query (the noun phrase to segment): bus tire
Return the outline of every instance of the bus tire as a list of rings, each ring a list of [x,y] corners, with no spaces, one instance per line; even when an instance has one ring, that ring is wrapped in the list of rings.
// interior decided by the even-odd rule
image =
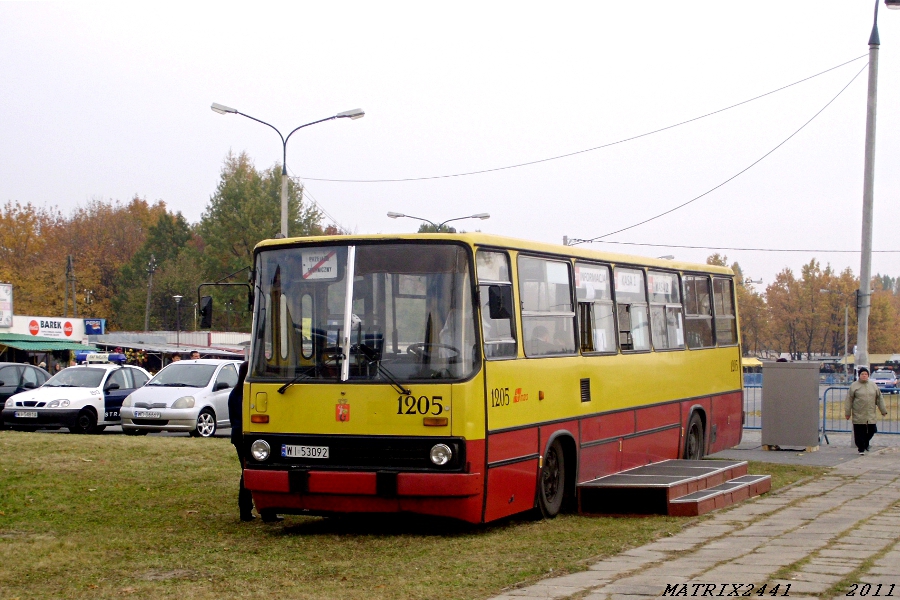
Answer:
[[[686,432],[683,458],[687,460],[700,460],[704,454],[704,429],[701,417],[696,411],[691,416]]]
[[[198,415],[196,426],[189,434],[193,437],[199,437],[208,438],[213,436],[217,429],[216,417],[210,408],[204,408]]]
[[[74,423],[70,426],[68,428],[71,433],[82,434],[90,434],[95,432],[97,428],[97,415],[90,408],[84,408],[79,413]]]
[[[555,440],[548,449],[543,459],[543,464],[539,474],[538,491],[538,506],[541,516],[546,519],[552,519],[559,513],[563,503],[566,487],[566,474],[564,453],[560,440]]]

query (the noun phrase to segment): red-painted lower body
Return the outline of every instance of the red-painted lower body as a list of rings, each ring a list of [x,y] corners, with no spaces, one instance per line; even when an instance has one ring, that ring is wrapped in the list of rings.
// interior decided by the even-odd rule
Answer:
[[[397,473],[396,478],[396,490],[387,495],[379,494],[376,472],[310,471],[305,475],[303,491],[292,491],[288,470],[244,469],[244,484],[252,493],[257,510],[273,509],[283,513],[297,513],[310,512],[315,514],[408,512],[449,517],[475,523],[481,522],[484,491],[484,476],[480,469],[465,473]],[[484,441],[467,442],[467,462],[471,465],[483,465]]]

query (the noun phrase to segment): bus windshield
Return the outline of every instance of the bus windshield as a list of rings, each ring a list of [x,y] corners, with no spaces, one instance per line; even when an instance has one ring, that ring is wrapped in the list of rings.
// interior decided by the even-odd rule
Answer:
[[[479,358],[474,315],[474,292],[470,254],[463,245],[433,242],[368,244],[356,246],[303,246],[260,251],[256,260],[256,305],[251,373],[256,378],[290,379],[298,383],[328,380],[378,381],[382,383],[461,380],[472,376]]]

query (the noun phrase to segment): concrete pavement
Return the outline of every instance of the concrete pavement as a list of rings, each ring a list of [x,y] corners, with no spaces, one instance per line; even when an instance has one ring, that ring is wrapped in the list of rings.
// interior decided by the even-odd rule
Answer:
[[[492,600],[557,599],[601,600],[670,597],[738,597],[843,598],[848,594],[836,591],[839,584],[850,584],[856,596],[900,597],[900,441],[899,436],[876,435],[871,455],[859,456],[846,434],[829,435],[831,445],[822,445],[817,453],[798,450],[764,451],[759,445],[759,432],[746,432],[740,447],[717,454],[713,457],[833,467],[827,475],[814,481],[802,482],[716,512],[672,536],[598,561],[582,572],[546,579],[527,587],[507,590]]]

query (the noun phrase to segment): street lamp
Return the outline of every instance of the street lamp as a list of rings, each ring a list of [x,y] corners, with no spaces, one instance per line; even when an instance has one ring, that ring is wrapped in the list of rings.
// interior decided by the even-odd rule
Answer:
[[[183,297],[184,296],[178,295],[173,296],[176,302],[176,346],[180,349],[180,303]]]
[[[341,118],[358,119],[364,116],[365,112],[360,108],[348,110],[329,117],[298,126],[285,137],[279,130],[272,125],[249,115],[242,113],[236,109],[212,102],[211,109],[218,114],[238,114],[268,126],[275,130],[281,138],[283,146],[283,153],[281,191],[281,229],[279,237],[286,238],[288,234],[288,213],[287,184],[288,180],[286,168],[286,145],[292,134],[301,129],[322,122]]]
[[[455,221],[469,219],[478,219],[485,220],[490,218],[489,213],[479,213],[467,216],[450,219],[437,224],[427,219],[401,213],[393,212],[388,212],[387,216],[392,219],[403,218],[409,218],[422,221],[430,224],[435,227],[436,231],[440,233],[443,226],[450,222]]]
[[[869,368],[868,339],[868,322],[871,304],[871,294],[869,290],[871,282],[871,261],[872,245],[874,166],[878,60],[878,53],[880,42],[877,26],[878,0],[875,3],[873,26],[869,41],[868,86],[864,173],[864,188],[862,222],[860,285],[858,300],[858,333],[856,370],[862,367]],[[892,9],[900,9],[900,0],[885,0],[885,5]]]
[[[845,315],[844,339],[843,358],[845,375],[849,376],[848,353],[848,325],[849,305],[845,304]],[[835,290],[820,289],[820,293],[829,293],[840,294],[840,292]]]

